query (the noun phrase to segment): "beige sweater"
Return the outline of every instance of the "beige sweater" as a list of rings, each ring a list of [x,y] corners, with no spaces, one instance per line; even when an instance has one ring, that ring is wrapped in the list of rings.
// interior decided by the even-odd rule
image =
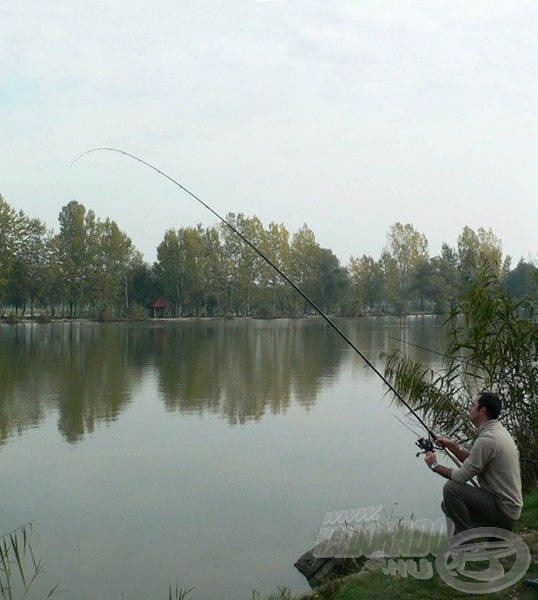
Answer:
[[[522,491],[518,451],[514,441],[508,432],[498,420],[489,420],[478,428],[478,434],[471,448],[470,453],[463,463],[460,468],[453,470],[451,479],[457,482],[464,483],[476,475],[480,486],[496,496],[503,511],[509,518],[516,520],[520,517],[523,504]]]

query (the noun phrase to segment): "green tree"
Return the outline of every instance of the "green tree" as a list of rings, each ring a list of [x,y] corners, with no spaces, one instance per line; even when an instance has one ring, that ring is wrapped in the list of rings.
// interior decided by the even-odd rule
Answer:
[[[435,261],[431,260],[424,260],[417,265],[411,274],[409,285],[409,294],[418,301],[417,307],[422,311],[433,304],[436,293],[436,285],[438,282],[434,268]]]
[[[0,307],[2,314],[4,309],[7,297],[8,289],[11,280],[13,267],[16,259],[18,244],[20,238],[24,216],[22,212],[17,213],[0,194]]]
[[[291,278],[305,293],[309,297],[314,298],[316,291],[316,287],[319,274],[318,269],[320,262],[321,249],[315,238],[314,232],[305,224],[292,236],[292,241],[290,251],[290,266]],[[304,300],[297,296],[294,298],[294,312],[308,312],[312,309]]]
[[[135,251],[131,241],[127,235],[121,231],[116,223],[107,218],[102,222],[96,222],[96,248],[95,261],[93,265],[93,294],[100,312],[101,316],[110,315],[118,305],[128,308],[128,278],[129,268],[135,257]]]
[[[341,267],[338,259],[331,250],[322,247],[318,255],[317,275],[317,279],[315,287],[314,299],[318,306],[320,306],[324,312],[340,312],[350,283],[346,269]]]
[[[204,259],[204,251],[205,247],[202,228],[200,224],[197,228],[189,227],[176,230],[168,230],[157,250],[158,261],[156,269],[157,275],[165,293],[175,305],[176,314],[182,316],[187,313],[195,316],[203,298]]]
[[[30,303],[30,312],[32,317],[35,303],[44,300],[47,295],[51,282],[51,234],[47,229],[44,223],[39,220],[19,215],[19,231],[9,288],[10,297],[15,306],[21,307],[24,315],[27,304]]]
[[[504,274],[509,270],[510,264],[510,256],[503,259],[502,246],[502,242],[494,233],[491,228],[488,229],[480,228],[475,232],[472,228],[465,226],[458,238],[457,243],[458,264],[462,276],[466,281],[476,276],[480,276],[481,269],[485,267],[497,276]]]
[[[151,301],[156,299],[164,293],[161,285],[157,278],[155,268],[144,262],[139,255],[136,254],[129,268],[128,277],[129,302],[130,308],[134,305],[142,307],[146,307]]]
[[[432,284],[432,297],[434,304],[434,310],[438,313],[447,313],[460,291],[460,275],[458,269],[458,259],[456,251],[445,243],[443,243],[440,256],[431,259],[432,270],[433,272],[431,286]]]
[[[255,251],[247,245],[227,226],[222,224],[221,229],[227,272],[227,280],[230,311],[242,315],[249,315],[256,302],[259,280],[263,261]],[[260,220],[256,217],[249,218],[242,214],[229,213],[225,218],[229,223],[256,247],[261,248],[264,233],[263,226]]]
[[[406,304],[401,296],[400,275],[396,259],[387,250],[383,251],[379,260],[379,264],[380,270],[383,275],[384,283],[384,294],[385,302],[390,310],[397,314],[401,314],[406,312]]]
[[[203,287],[204,302],[203,313],[211,316],[224,314],[225,310],[232,310],[226,305],[227,299],[227,278],[228,272],[227,261],[219,231],[217,227],[206,228],[203,234],[203,240],[204,248],[203,252],[204,260],[204,269],[205,279]]]
[[[59,215],[60,230],[53,241],[58,280],[57,284],[68,306],[68,313],[70,317],[79,315],[89,302],[93,302],[95,298],[91,294],[94,281],[92,277],[94,273],[98,250],[97,231],[97,223],[93,210],[86,211],[85,207],[76,201],[72,201],[63,207]]]
[[[412,280],[418,268],[424,266],[424,263],[428,261],[428,242],[425,236],[414,229],[411,224],[403,224],[397,221],[391,228],[387,235],[387,246],[386,251],[393,260],[398,274],[398,281],[399,299],[402,304],[403,309],[406,310],[409,299],[410,301],[409,293],[411,288]]]
[[[182,269],[179,262],[179,258],[181,251],[181,243],[178,231],[169,228],[165,233],[162,241],[157,248],[157,262],[155,265],[155,271],[159,284],[162,288],[164,293],[174,304],[176,308],[181,305],[183,294]]]
[[[379,308],[383,299],[384,285],[384,281],[383,274],[380,263],[374,260],[371,256],[364,255],[359,258],[351,257],[348,269],[350,279],[352,299],[352,310],[354,314],[360,314],[363,310],[372,311]]]
[[[509,272],[506,277],[506,287],[511,296],[517,299],[533,298],[538,296],[538,268],[531,263],[520,260],[516,268]]]
[[[259,279],[261,291],[260,298],[260,308],[262,312],[271,316],[290,310],[290,294],[291,288],[267,262],[263,261],[260,265],[260,275]],[[283,224],[277,224],[272,222],[263,233],[261,249],[265,256],[287,276],[290,271],[290,255],[289,232]]]

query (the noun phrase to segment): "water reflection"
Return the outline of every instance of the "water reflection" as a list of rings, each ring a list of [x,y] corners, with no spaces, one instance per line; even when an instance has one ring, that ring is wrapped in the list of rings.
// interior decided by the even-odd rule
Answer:
[[[39,325],[1,326],[0,331],[0,444],[15,433],[37,425],[52,411],[58,411],[58,430],[68,442],[78,442],[100,423],[116,420],[129,404],[134,390],[146,374],[151,373],[158,381],[159,395],[167,410],[188,413],[213,413],[223,416],[231,425],[261,418],[268,411],[275,414],[285,411],[294,402],[309,409],[315,403],[322,380],[336,376],[350,349],[323,321],[311,320],[168,321],[130,324],[62,323]],[[408,331],[401,320],[381,321],[363,319],[343,321],[339,324],[349,337],[357,342],[362,351],[376,363],[371,349],[403,347],[410,341],[424,345],[431,344],[432,322],[426,321],[423,329],[414,322]]]
[[[115,420],[129,401],[131,382],[128,366],[129,361],[125,351],[125,332],[120,329],[82,323],[2,327],[0,334],[1,395],[0,400],[0,433],[2,442],[14,432],[38,425],[51,410],[58,411],[58,429],[69,442],[77,442],[87,432],[93,431],[97,422]]]
[[[324,326],[316,322],[283,320],[270,322],[256,321],[186,323],[179,327],[162,329],[155,332],[151,341],[153,366],[158,374],[162,397],[168,409],[190,412],[202,412],[208,410],[222,414],[231,423],[242,423],[248,419],[260,419],[267,409],[276,414],[286,409],[294,398],[301,404],[308,406],[316,401],[316,391],[320,378],[332,376],[337,370],[341,359],[341,341]]]

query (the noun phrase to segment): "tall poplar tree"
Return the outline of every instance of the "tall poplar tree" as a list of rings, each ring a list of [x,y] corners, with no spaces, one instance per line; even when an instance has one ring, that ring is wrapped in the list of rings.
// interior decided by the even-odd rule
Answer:
[[[398,275],[398,287],[399,299],[405,312],[407,305],[411,298],[409,293],[414,274],[421,265],[428,261],[428,242],[425,236],[417,231],[410,223],[404,224],[396,222],[391,228],[387,236],[387,246],[386,250],[395,263]]]
[[[94,281],[94,273],[97,260],[97,225],[95,215],[92,210],[86,211],[86,207],[74,200],[63,207],[59,215],[60,230],[53,240],[56,259],[58,286],[62,291],[68,307],[68,313],[70,317],[79,316],[88,303],[96,300],[91,294]]]
[[[93,290],[95,299],[102,316],[110,315],[116,306],[120,305],[127,309],[128,305],[128,275],[130,266],[135,256],[135,250],[129,237],[121,231],[116,223],[108,218],[101,222],[97,222],[96,237],[96,255],[93,273]]]

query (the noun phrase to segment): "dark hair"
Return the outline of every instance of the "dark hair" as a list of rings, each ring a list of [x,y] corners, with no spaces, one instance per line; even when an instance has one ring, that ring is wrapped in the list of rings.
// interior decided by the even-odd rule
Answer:
[[[498,418],[502,408],[502,402],[498,394],[491,392],[484,391],[486,392],[478,392],[478,408],[485,407],[487,415],[489,419],[496,419]]]

